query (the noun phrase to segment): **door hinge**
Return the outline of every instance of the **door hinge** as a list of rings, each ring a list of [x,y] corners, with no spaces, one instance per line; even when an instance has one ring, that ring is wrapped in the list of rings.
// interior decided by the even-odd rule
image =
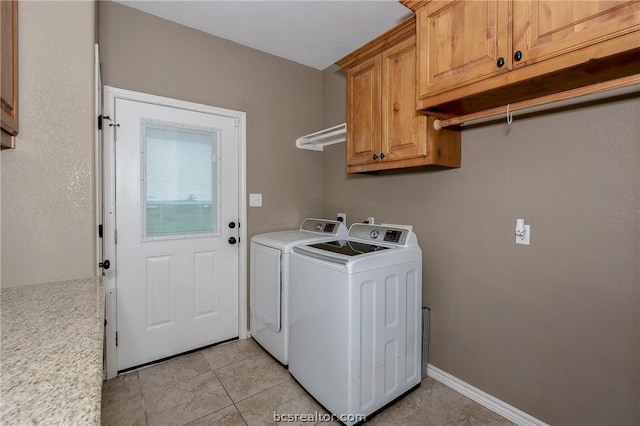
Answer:
[[[102,130],[103,124],[102,125],[103,117],[104,116],[100,115],[98,117],[97,124],[98,130]]]
[[[118,344],[118,333],[116,330],[115,335],[115,345],[117,348]]]
[[[117,128],[121,125],[117,124],[112,124],[114,123],[108,125],[111,127],[114,127],[113,133],[114,137],[114,142],[118,141],[117,140]]]
[[[102,120],[105,119],[111,121],[112,123],[109,124],[109,127],[114,127],[114,142],[117,141],[117,128],[121,125],[114,123],[113,124],[113,120],[109,117],[111,116],[100,116],[99,119],[99,129],[103,128],[102,127]]]
[[[114,230],[114,244],[118,245],[117,244],[117,230],[118,229]]]
[[[103,238],[103,225],[101,224],[99,225],[98,226],[98,236],[99,238]]]
[[[241,118],[239,117],[234,117],[234,126],[236,127],[240,127],[242,122]]]

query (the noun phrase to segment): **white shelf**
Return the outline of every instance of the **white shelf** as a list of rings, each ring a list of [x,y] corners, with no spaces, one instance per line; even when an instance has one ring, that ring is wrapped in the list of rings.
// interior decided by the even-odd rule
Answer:
[[[346,141],[346,123],[343,123],[336,126],[303,136],[296,140],[296,147],[300,149],[304,149],[318,151],[323,151],[324,146],[340,143]]]

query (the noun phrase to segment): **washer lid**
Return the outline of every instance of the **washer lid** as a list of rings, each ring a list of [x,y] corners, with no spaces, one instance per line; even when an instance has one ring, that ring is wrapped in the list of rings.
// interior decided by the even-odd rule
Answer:
[[[349,230],[347,238],[310,242],[293,247],[293,252],[339,265],[347,265],[351,272],[357,263],[363,268],[381,267],[388,265],[410,261],[421,258],[421,252],[415,235],[410,227],[398,225],[374,225],[354,223]]]
[[[294,245],[332,240],[338,238],[344,238],[347,233],[346,227],[340,222],[328,220],[307,218],[302,224],[300,230],[279,231],[255,235],[251,238],[251,242],[280,249],[285,253],[289,253]]]
[[[339,240],[335,241],[330,241],[306,245],[314,248],[348,256],[353,256],[390,249],[388,247],[382,246],[358,242],[356,241]]]

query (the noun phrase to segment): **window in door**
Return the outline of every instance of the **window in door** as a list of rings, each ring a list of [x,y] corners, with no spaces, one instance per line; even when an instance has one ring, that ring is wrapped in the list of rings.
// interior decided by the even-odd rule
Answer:
[[[142,199],[143,240],[150,241],[161,239],[182,238],[219,235],[220,226],[219,179],[220,168],[218,168],[220,129],[197,127],[146,119],[141,119],[141,142],[142,179]]]

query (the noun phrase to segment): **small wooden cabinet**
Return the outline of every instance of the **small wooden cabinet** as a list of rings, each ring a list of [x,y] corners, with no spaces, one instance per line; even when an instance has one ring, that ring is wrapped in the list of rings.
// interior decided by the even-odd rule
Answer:
[[[599,1],[513,0],[476,0],[422,1],[400,0],[415,11],[417,16],[418,76],[418,107],[435,113],[464,114],[640,73],[640,0]]]
[[[434,131],[432,118],[416,110],[416,51],[415,18],[413,17],[338,62],[347,73],[347,172],[353,173],[419,166],[434,165],[446,167],[460,167],[460,132],[456,130]]]
[[[0,94],[0,119],[1,123],[0,140],[2,149],[15,147],[15,137],[18,133],[18,73],[17,50],[17,12],[18,2],[15,0],[4,0],[0,2],[1,39],[0,56],[1,75]]]
[[[347,165],[352,166],[368,164],[376,160],[381,151],[380,143],[381,139],[381,71],[381,57],[378,55],[355,66],[347,72]]]

